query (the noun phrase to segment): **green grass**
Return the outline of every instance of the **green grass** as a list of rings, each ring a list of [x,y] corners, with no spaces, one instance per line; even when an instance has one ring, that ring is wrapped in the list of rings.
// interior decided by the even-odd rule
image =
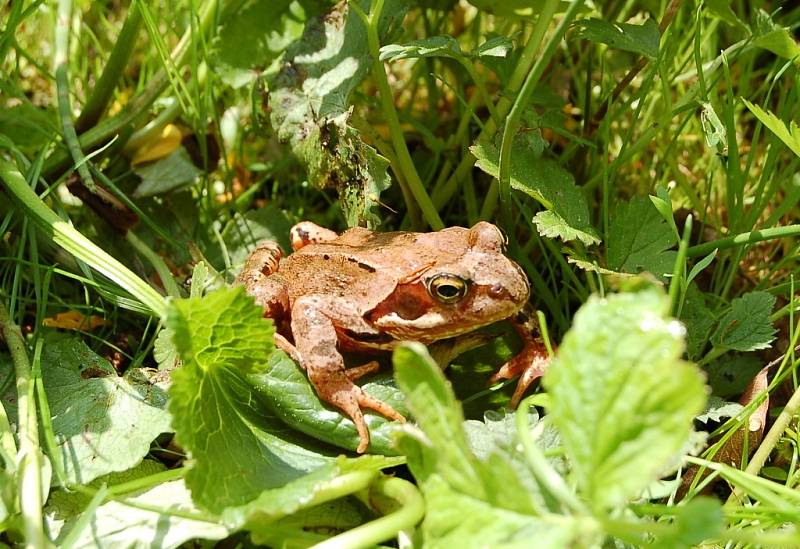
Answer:
[[[0,544],[77,543],[127,509],[167,520],[177,542],[251,535],[254,543],[308,545],[328,538],[313,529],[338,516],[331,528],[350,544],[379,543],[403,531],[419,542],[463,542],[475,534],[449,526],[436,504],[444,501],[497,518],[497,532],[529,528],[585,546],[609,536],[635,545],[716,543],[740,546],[797,545],[797,442],[800,239],[799,8],[770,2],[557,2],[445,1],[355,0],[335,5],[324,0],[218,1],[120,4],[61,0],[11,3],[0,10],[0,405]],[[245,341],[213,339],[246,316],[202,309],[205,303],[228,299],[244,312],[248,305],[224,293],[257,240],[271,237],[286,246],[290,224],[306,219],[338,231],[357,224],[380,230],[435,230],[485,220],[496,223],[509,238],[508,254],[525,269],[552,343],[572,342],[560,366],[580,373],[597,350],[570,341],[576,313],[593,296],[625,295],[658,287],[647,315],[672,315],[685,325],[683,359],[706,373],[710,418],[696,420],[692,435],[672,425],[694,408],[664,405],[648,425],[645,405],[631,405],[630,417],[641,419],[637,456],[674,481],[649,498],[635,490],[612,504],[596,493],[605,480],[586,476],[570,430],[593,396],[551,404],[550,394],[584,394],[591,379],[558,374],[534,400],[546,420],[529,421],[539,439],[531,441],[527,415],[517,414],[507,435],[525,451],[498,459],[497,483],[483,479],[474,439],[445,458],[473,467],[455,478],[429,461],[450,451],[425,411],[437,406],[460,438],[462,413],[489,431],[514,386],[486,388],[485,379],[518,347],[505,325],[491,344],[464,354],[447,370],[457,402],[441,391],[421,397],[409,372],[395,384],[388,370],[365,384],[390,402],[407,403],[439,454],[408,436],[392,447],[391,426],[375,417],[376,458],[325,461],[354,447],[353,429],[318,402],[303,372],[274,352],[251,353]],[[123,452],[146,459],[133,469],[105,448],[93,458],[109,465],[95,470],[65,451],[91,440],[110,441],[122,431],[99,401],[63,395],[57,388],[74,378],[99,395],[136,394],[154,417],[179,410],[189,418],[173,422],[178,447],[167,434]],[[525,502],[501,495],[510,471],[544,493]],[[606,467],[624,443],[597,439],[591,459]],[[97,320],[96,328],[48,326],[66,311]],[[193,361],[191,345],[206,345],[237,360]],[[167,389],[178,348],[200,387],[189,385],[188,366]],[[667,345],[667,334],[648,346],[631,321],[631,348]],[[611,326],[634,309],[611,312],[586,306]],[[378,470],[398,464],[403,455],[402,481],[392,482]],[[235,465],[253,459],[246,469],[261,472],[257,484],[239,473]],[[423,529],[416,526],[420,493],[428,506]],[[619,390],[637,390],[648,376],[638,374]],[[745,390],[767,364],[770,368],[750,395]],[[54,480],[45,501],[30,494]],[[219,451],[242,446],[238,463]],[[480,487],[464,501],[462,481]],[[96,413],[79,428],[82,405]],[[482,450],[504,452],[509,448],[496,440]],[[657,446],[688,457],[646,453]],[[80,509],[94,510],[94,522],[76,517]],[[603,330],[600,323],[583,334],[591,341]],[[402,501],[413,503],[414,513],[395,511]],[[692,525],[692,512],[715,527]],[[562,438],[542,436],[554,423]],[[406,353],[402,365],[426,360]],[[219,434],[220,447],[202,445]],[[208,487],[229,491],[216,499]],[[600,402],[606,390],[589,391]],[[318,495],[302,503],[304,490]]]

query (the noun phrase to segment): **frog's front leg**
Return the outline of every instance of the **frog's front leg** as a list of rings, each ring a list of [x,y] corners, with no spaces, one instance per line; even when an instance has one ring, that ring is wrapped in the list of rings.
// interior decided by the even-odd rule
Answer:
[[[520,352],[503,365],[490,379],[491,384],[503,379],[512,379],[519,377],[511,402],[512,407],[516,408],[524,394],[532,383],[546,372],[550,359],[548,352],[541,336],[536,312],[531,306],[527,305],[509,320],[523,342],[523,347]]]
[[[354,422],[361,440],[357,448],[358,453],[365,452],[369,443],[369,433],[361,409],[366,408],[374,410],[390,419],[404,421],[403,417],[387,404],[369,395],[354,383],[346,372],[343,358],[336,348],[337,336],[335,328],[330,318],[323,313],[324,298],[317,296],[303,296],[293,304],[291,328],[300,357],[301,366],[306,370],[309,378],[321,400],[330,403],[344,411]]]

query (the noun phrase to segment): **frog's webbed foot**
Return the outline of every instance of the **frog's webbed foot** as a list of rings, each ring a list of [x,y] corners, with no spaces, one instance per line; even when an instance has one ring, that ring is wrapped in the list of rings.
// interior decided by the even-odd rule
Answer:
[[[293,226],[290,230],[290,239],[293,250],[296,251],[309,244],[329,241],[335,239],[338,235],[333,231],[319,226],[309,221],[303,221]]]
[[[528,306],[516,314],[511,320],[513,326],[522,340],[524,345],[522,350],[502,366],[490,379],[490,383],[495,383],[501,380],[519,378],[517,385],[511,400],[512,407],[516,408],[525,393],[532,383],[546,372],[550,361],[550,357],[539,333],[538,321],[534,310]]]
[[[369,445],[369,431],[362,412],[363,408],[371,409],[392,420],[405,421],[404,417],[384,402],[369,395],[351,380],[375,369],[377,363],[372,363],[353,369],[352,373],[345,370],[343,358],[336,348],[337,335],[331,320],[321,312],[322,298],[315,296],[307,296],[297,300],[292,309],[292,330],[301,362],[320,399],[341,409],[354,423],[360,439],[356,452],[364,453]]]

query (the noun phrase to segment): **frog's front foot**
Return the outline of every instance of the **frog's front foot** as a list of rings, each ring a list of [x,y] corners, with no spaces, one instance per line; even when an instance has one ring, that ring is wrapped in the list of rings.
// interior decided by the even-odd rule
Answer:
[[[342,410],[354,423],[358,433],[360,441],[356,450],[359,453],[364,453],[369,445],[369,431],[361,409],[371,409],[390,419],[403,422],[405,418],[386,403],[369,395],[361,388],[353,383],[343,371],[340,375],[335,375],[333,379],[325,379],[324,383],[319,383],[312,378],[320,398]]]
[[[495,383],[501,380],[519,378],[517,385],[511,400],[512,407],[516,408],[525,393],[532,383],[546,372],[550,359],[545,346],[540,342],[529,342],[519,353],[503,365],[490,379],[490,383]]]

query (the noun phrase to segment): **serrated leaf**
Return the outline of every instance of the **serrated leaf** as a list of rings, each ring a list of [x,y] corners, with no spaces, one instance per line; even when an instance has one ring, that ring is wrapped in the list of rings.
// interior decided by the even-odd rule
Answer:
[[[527,468],[523,457],[516,461],[499,447],[481,449],[481,459],[474,455],[466,438],[461,408],[443,374],[420,344],[406,344],[394,351],[396,381],[407,396],[408,404],[424,433],[408,428],[398,438],[399,449],[407,456],[409,466],[425,495],[427,511],[422,527],[423,545],[427,547],[528,547],[535,536],[537,547],[569,547],[574,539],[583,535],[590,540],[597,533],[586,533],[577,522],[561,516],[556,524],[540,520],[536,515],[532,499],[541,498],[539,486],[522,472]],[[493,437],[482,437],[482,441],[491,445]],[[516,451],[518,440],[508,445]]]
[[[762,9],[758,9],[755,14],[756,23],[753,33],[753,45],[767,50],[785,59],[796,59],[800,54],[800,48],[792,36],[790,30],[781,26],[774,22],[771,15]]]
[[[762,362],[756,357],[750,354],[738,355],[739,354],[728,355],[713,362],[705,368],[708,375],[708,383],[712,388],[713,394],[723,398],[730,398],[742,394],[752,379],[763,367]]]
[[[327,404],[322,403],[310,383],[306,374],[298,365],[282,352],[278,351],[271,354],[266,371],[251,375],[249,379],[256,389],[264,394],[274,414],[295,429],[315,438],[351,450],[356,450],[360,440],[353,422],[339,411]],[[397,452],[393,444],[393,433],[399,426],[380,415],[365,410],[365,417],[370,433],[369,452],[395,456]],[[404,415],[408,413],[399,390],[386,383],[386,377],[382,382],[358,383],[367,393],[392,406],[395,410]]]
[[[415,58],[440,57],[446,57],[455,59],[459,59],[463,58],[463,53],[457,40],[451,36],[444,35],[442,36],[435,36],[413,41],[405,44],[391,44],[381,47],[379,58],[381,61],[388,60],[395,60]]]
[[[380,194],[392,182],[387,172],[388,161],[362,140],[358,131],[348,124],[350,94],[366,75],[371,61],[364,22],[344,3],[339,3],[326,15],[309,19],[302,36],[287,49],[282,69],[269,79],[270,119],[281,141],[289,143],[292,150],[306,167],[309,181],[320,188],[335,188],[338,192],[348,225],[378,226],[380,220],[376,214]],[[392,24],[397,24],[402,18],[404,2],[389,0],[383,7],[379,30],[384,31]],[[368,11],[368,2],[358,0],[360,6]]]
[[[704,408],[705,392],[702,376],[696,368],[680,360],[683,349],[683,327],[676,321],[665,317],[670,302],[660,291],[650,290],[628,294],[615,294],[604,298],[593,297],[575,314],[573,326],[566,335],[543,381],[551,400],[549,416],[559,430],[579,490],[595,509],[607,509],[625,503],[655,480],[666,464],[683,446],[692,431],[693,418]]]
[[[710,421],[719,422],[725,419],[735,417],[745,408],[739,403],[727,401],[717,396],[711,396],[706,404],[706,408],[701,414],[696,417],[696,420],[706,424]]]
[[[615,23],[599,19],[584,19],[576,22],[574,26],[579,28],[575,36],[588,40],[605,44],[613,48],[640,54],[652,58],[658,57],[660,37],[658,25],[652,19],[648,19],[641,25],[625,23]]]
[[[194,182],[202,172],[194,166],[190,157],[184,148],[180,147],[173,153],[155,162],[135,168],[134,171],[142,180],[135,190],[133,196],[138,198],[156,195],[185,188]]]
[[[525,193],[541,203],[550,212],[538,214],[535,219],[541,234],[562,239],[568,241],[577,239],[588,245],[595,244],[600,242],[595,230],[591,225],[587,201],[581,189],[576,185],[572,176],[553,160],[534,154],[522,139],[516,139],[512,147],[510,173],[512,188]],[[495,178],[499,176],[499,150],[491,143],[481,142],[471,146],[470,150],[477,160],[476,166]]]
[[[759,121],[763,124],[772,132],[788,147],[798,156],[800,156],[800,127],[793,121],[791,121],[789,127],[772,112],[766,111],[759,106],[752,103],[746,99],[742,98],[742,100],[748,108],[756,117]]]
[[[776,331],[770,319],[770,314],[777,298],[773,295],[762,291],[756,291],[745,294],[731,302],[731,308],[720,320],[717,328],[712,337],[712,342],[716,347],[744,352],[768,348],[775,337]]]
[[[76,548],[114,549],[120,547],[157,547],[167,549],[178,547],[191,540],[203,539],[218,540],[229,536],[232,531],[220,524],[202,519],[182,479],[158,484],[149,488],[125,495],[125,502],[108,501],[97,508],[71,547]],[[86,506],[91,498],[79,492],[58,492],[53,493],[45,509],[45,516],[49,532],[58,546],[82,518]],[[102,478],[105,485],[114,486],[126,481],[143,478],[165,469],[161,464],[147,460],[138,467],[125,473]],[[137,504],[164,509],[164,513],[140,508]],[[172,509],[180,509],[181,515],[173,514]],[[154,545],[154,536],[157,531],[158,543]],[[198,519],[188,518],[193,514],[198,514]]]
[[[636,274],[646,270],[663,280],[667,274],[672,272],[677,252],[670,250],[676,243],[676,235],[649,199],[645,197],[633,197],[631,201],[618,203],[611,215],[607,247],[607,262],[610,269]]]
[[[197,504],[216,513],[229,506],[244,504],[254,499],[264,490],[279,487],[325,464],[329,460],[316,452],[291,441],[284,425],[270,414],[268,406],[253,389],[247,380],[247,374],[262,372],[267,368],[273,346],[271,321],[263,318],[263,311],[241,287],[219,289],[203,297],[171,301],[166,324],[174,332],[174,341],[184,365],[173,372],[169,408],[173,415],[177,442],[188,451],[191,459],[186,481]]]
[[[149,453],[151,443],[159,434],[171,431],[170,416],[166,409],[166,394],[163,386],[151,384],[140,369],[133,368],[120,378],[106,359],[96,354],[78,338],[53,335],[46,340],[42,353],[42,380],[48,399],[58,452],[68,483],[85,484],[100,476],[113,472],[126,470],[137,465]],[[16,416],[16,402],[13,383],[11,391],[2,397],[10,416]]]

